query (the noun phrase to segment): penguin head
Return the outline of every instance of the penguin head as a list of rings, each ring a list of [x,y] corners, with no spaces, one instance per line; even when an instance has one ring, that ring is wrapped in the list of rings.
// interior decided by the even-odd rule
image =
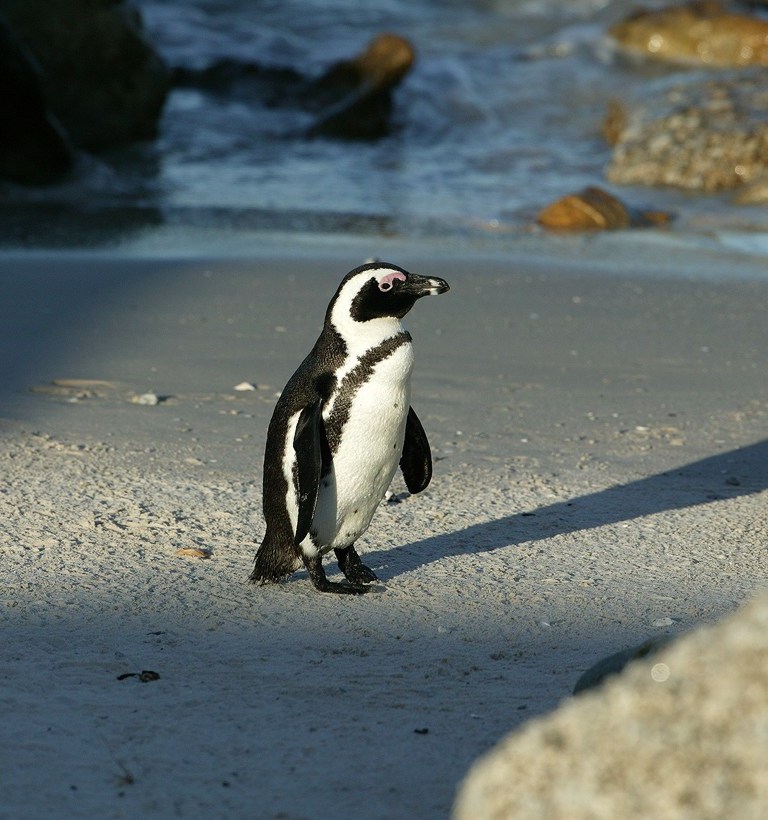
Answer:
[[[386,324],[397,322],[408,313],[418,299],[425,296],[442,294],[450,289],[443,279],[436,277],[427,277],[411,273],[395,265],[379,262],[373,262],[361,266],[351,271],[343,280],[329,306],[326,322],[330,320],[342,336],[353,333],[356,326],[381,320]]]

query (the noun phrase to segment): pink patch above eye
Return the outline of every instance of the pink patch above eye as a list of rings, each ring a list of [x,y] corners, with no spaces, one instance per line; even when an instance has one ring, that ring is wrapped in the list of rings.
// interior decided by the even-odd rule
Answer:
[[[402,273],[394,271],[380,278],[378,286],[380,290],[385,292],[390,290],[392,288],[395,281],[406,281],[406,276]]]

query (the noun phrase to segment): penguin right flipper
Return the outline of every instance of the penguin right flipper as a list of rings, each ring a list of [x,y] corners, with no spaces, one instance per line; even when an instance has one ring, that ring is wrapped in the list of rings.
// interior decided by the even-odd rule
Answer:
[[[309,532],[315,511],[322,468],[322,444],[325,434],[322,416],[322,399],[318,399],[312,404],[307,406],[301,411],[295,431],[293,444],[298,468],[298,513],[294,543],[299,546]]]
[[[412,407],[409,407],[406,423],[403,451],[399,464],[409,491],[414,494],[421,492],[427,487],[430,482],[432,474],[432,467],[431,452],[427,437],[422,425]]]

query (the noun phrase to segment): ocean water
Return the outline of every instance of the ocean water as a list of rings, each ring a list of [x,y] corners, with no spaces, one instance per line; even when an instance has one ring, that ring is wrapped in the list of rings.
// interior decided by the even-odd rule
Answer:
[[[156,141],[97,159],[83,159],[77,176],[65,184],[39,190],[14,190],[15,209],[10,241],[41,243],[113,242],[174,228],[190,231],[333,233],[420,238],[466,238],[493,246],[534,230],[536,213],[552,200],[588,185],[603,185],[637,208],[670,209],[678,216],[670,231],[725,235],[733,248],[745,233],[748,253],[765,252],[766,209],[735,208],[725,196],[704,196],[663,189],[624,189],[606,184],[602,174],[611,152],[599,132],[608,100],[640,92],[659,72],[620,60],[606,34],[608,26],[636,7],[631,0],[238,0],[133,0],[144,20],[147,35],[172,68],[202,69],[220,59],[291,68],[311,76],[363,49],[374,35],[388,30],[408,37],[416,50],[417,62],[396,92],[392,134],[374,142],[350,142],[301,136],[312,117],[303,111],[268,107],[258,92],[242,83],[229,94],[211,94],[196,88],[176,87],[169,97]]]

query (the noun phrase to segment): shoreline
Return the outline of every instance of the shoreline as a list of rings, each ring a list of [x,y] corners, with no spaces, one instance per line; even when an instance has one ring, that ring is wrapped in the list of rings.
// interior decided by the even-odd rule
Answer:
[[[755,208],[734,209],[730,218],[720,213],[714,217],[672,224],[665,228],[638,228],[598,231],[560,231],[543,229],[534,222],[509,224],[495,220],[476,220],[404,228],[381,226],[371,214],[371,230],[361,230],[339,217],[337,226],[332,222],[315,230],[292,226],[250,226],[234,214],[219,220],[203,220],[198,225],[193,215],[179,222],[122,223],[119,219],[90,226],[88,212],[73,212],[71,224],[47,226],[44,220],[29,219],[30,241],[7,239],[0,246],[0,259],[86,256],[91,259],[219,262],[233,260],[312,258],[330,260],[408,255],[417,259],[476,260],[482,258],[501,264],[511,258],[537,265],[597,264],[597,269],[612,274],[616,262],[637,276],[639,254],[654,272],[664,277],[675,276],[675,268],[686,268],[693,258],[710,278],[728,278],[731,265],[737,277],[760,277],[762,260],[768,256],[768,234],[762,224],[749,218]],[[39,244],[40,234],[50,237],[48,244]]]

